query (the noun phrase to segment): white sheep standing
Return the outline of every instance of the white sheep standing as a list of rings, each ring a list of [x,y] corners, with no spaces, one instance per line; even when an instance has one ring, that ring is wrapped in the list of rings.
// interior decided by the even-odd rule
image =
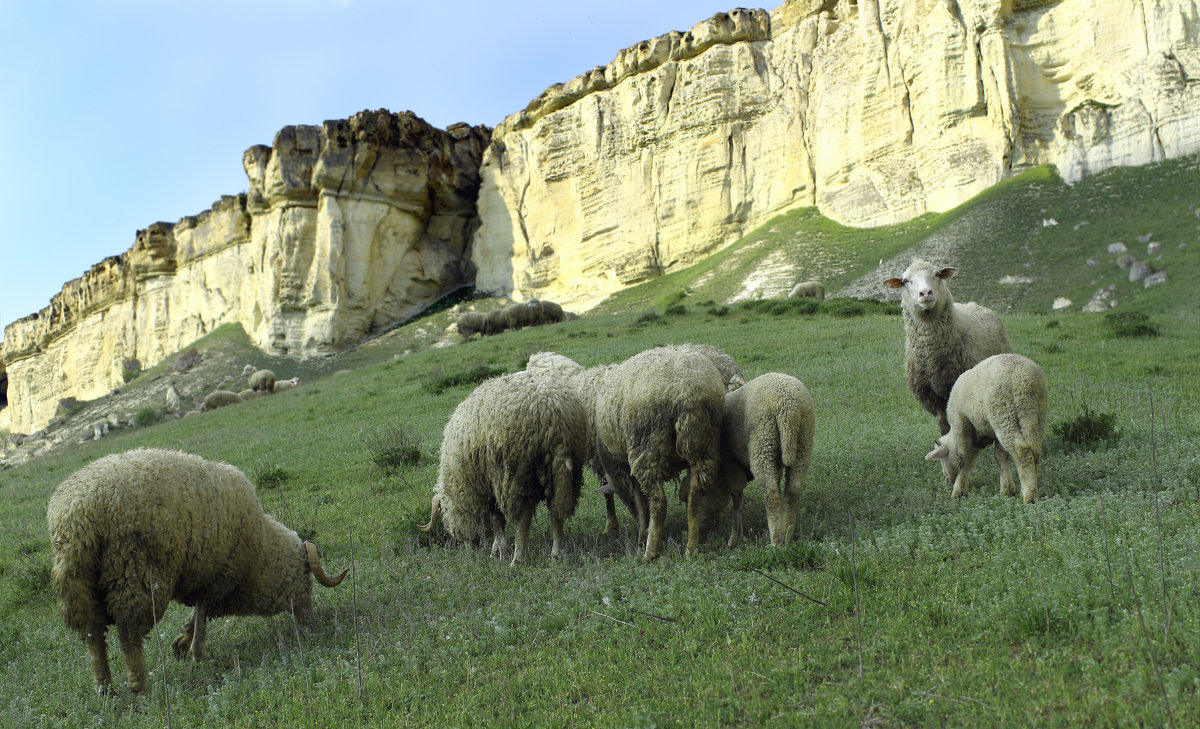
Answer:
[[[50,497],[47,514],[51,545],[51,584],[65,624],[87,644],[97,691],[110,692],[112,682],[105,637],[109,625],[116,625],[132,692],[149,691],[142,641],[163,616],[171,599],[195,607],[172,646],[177,659],[189,653],[193,660],[204,660],[206,620],[228,615],[268,615],[292,611],[301,619],[311,614],[311,574],[323,585],[335,587],[347,573],[331,578],[322,567],[315,546],[265,513],[249,480],[235,467],[176,451],[139,449],[104,457],[85,466],[62,482]]]
[[[274,373],[270,370],[264,369],[259,370],[251,364],[247,364],[243,370],[242,376],[247,377],[249,383],[252,389],[268,393],[272,393],[276,377]]]
[[[597,456],[606,478],[608,488],[623,501],[639,521],[639,542],[645,540],[645,561],[659,557],[667,504],[664,485],[686,467],[689,492],[702,495],[717,478],[720,426],[726,389],[719,372],[708,357],[695,351],[669,346],[644,351],[607,371],[599,387],[595,407],[595,442]],[[699,499],[688,503],[688,555],[697,553],[701,517]]]
[[[1001,472],[1001,493],[1007,496],[1016,494],[1016,485],[1010,469],[1009,456],[1015,461],[1024,503],[1034,503],[1038,494],[1037,471],[1043,444],[1048,408],[1047,381],[1041,368],[1032,360],[1017,354],[1000,354],[989,357],[962,374],[954,385],[948,401],[949,432],[941,437],[926,458],[940,461],[945,479],[953,484],[952,497],[962,497],[968,493],[967,477],[983,447],[994,441],[998,442],[996,453]]]
[[[906,337],[906,375],[908,386],[923,407],[938,418],[941,434],[950,430],[946,414],[946,404],[955,381],[965,371],[991,355],[1013,352],[1003,325],[996,312],[972,302],[962,304],[954,302],[947,281],[959,271],[953,267],[937,267],[921,259],[915,259],[899,278],[889,278],[882,283],[892,288],[900,288]]]
[[[549,511],[553,558],[560,556],[564,521],[574,513],[582,484],[582,468],[587,456],[587,416],[581,401],[569,384],[553,378],[537,378],[524,371],[486,380],[458,405],[444,429],[437,482],[431,502],[431,520],[420,528],[428,533],[442,514],[446,530],[457,539],[472,541],[486,537],[489,525],[494,536],[492,550],[502,557],[507,548],[504,532],[508,521],[517,522],[516,542],[511,565],[521,564],[526,556],[531,520],[538,502],[546,500]]]
[[[277,380],[273,386],[273,392],[277,394],[297,387],[300,383],[300,377],[294,377],[287,380]]]
[[[229,405],[239,403],[244,401],[239,393],[226,390],[217,390],[208,394],[203,400],[199,408],[200,412],[206,412]]]
[[[787,298],[812,298],[823,301],[825,298],[825,289],[823,284],[818,281],[808,281],[796,284],[788,293]]]
[[[810,393],[799,379],[783,373],[768,373],[753,379],[737,390],[726,394],[721,431],[721,465],[717,482],[701,499],[702,522],[712,523],[732,500],[732,528],[728,545],[733,546],[743,531],[742,498],[747,479],[752,478],[760,485],[764,498],[772,546],[782,546],[792,537],[799,511],[799,498],[807,472],[811,464],[815,426],[815,405]],[[690,495],[681,487],[680,498],[686,502]]]

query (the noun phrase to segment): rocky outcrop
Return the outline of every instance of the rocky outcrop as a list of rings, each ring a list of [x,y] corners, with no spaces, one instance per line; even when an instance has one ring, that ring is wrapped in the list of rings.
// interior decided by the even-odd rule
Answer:
[[[1012,174],[1040,164],[1054,164],[1069,182],[1113,165],[1141,164],[1200,150],[1200,0],[791,0],[771,12],[737,10],[626,49],[611,63],[551,88],[499,126],[484,157],[479,205],[482,223],[471,250],[480,288],[518,298],[550,298],[584,310],[620,288],[691,264],[787,209],[813,205],[838,222],[862,226],[899,222],[929,211],[947,210]]]
[[[411,113],[395,114],[380,109],[318,126],[290,126],[277,133],[273,146],[254,146],[243,155],[250,192],[221,198],[210,210],[174,223],[156,223],[137,233],[132,249],[98,263],[78,279],[68,282],[44,310],[6,326],[2,361],[7,380],[8,417],[13,432],[30,433],[51,420],[57,402],[68,395],[87,401],[120,385],[123,361],[133,358],[152,365],[225,322],[240,322],[256,344],[269,353],[304,357],[332,353],[418,311],[449,290],[469,281],[473,272],[465,254],[475,228],[479,161],[490,136],[490,129],[457,124],[444,131],[431,127]]]

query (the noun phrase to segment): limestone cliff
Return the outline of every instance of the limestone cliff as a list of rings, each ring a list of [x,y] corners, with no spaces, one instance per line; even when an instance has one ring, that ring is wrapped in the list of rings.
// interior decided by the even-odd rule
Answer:
[[[278,132],[272,146],[254,146],[243,155],[250,192],[221,198],[209,211],[173,223],[157,223],[138,233],[131,250],[98,263],[78,279],[68,282],[44,310],[6,326],[0,370],[7,378],[7,414],[12,431],[28,433],[47,424],[60,398],[95,399],[121,384],[122,362],[133,357],[150,366],[225,322],[241,322],[254,342],[270,353],[309,356],[334,352],[423,308],[445,292],[470,280],[473,271],[464,253],[475,230],[479,162],[491,132],[485,127],[453,126],[443,132],[410,113],[394,114],[380,109],[318,126],[290,126]]]
[[[791,0],[773,11],[737,10],[623,50],[611,63],[548,90],[498,127],[484,156],[479,204],[481,224],[471,250],[479,288],[520,298],[543,297],[585,309],[624,286],[689,265],[788,208],[817,205],[822,213],[845,224],[877,226],[952,207],[1016,172],[1038,164],[1053,163],[1069,182],[1113,165],[1140,164],[1200,150],[1200,0]]]

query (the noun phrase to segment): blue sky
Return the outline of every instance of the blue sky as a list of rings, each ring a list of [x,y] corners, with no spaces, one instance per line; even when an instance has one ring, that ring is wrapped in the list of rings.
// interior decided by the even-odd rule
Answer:
[[[132,245],[136,231],[158,221],[172,222],[207,209],[221,196],[247,190],[241,153],[254,144],[270,144],[277,130],[290,124],[316,124],[367,109],[411,110],[438,128],[460,121],[493,126],[551,86],[612,60],[620,49],[671,30],[683,30],[733,6],[718,0],[607,0],[603,3],[548,0],[386,2],[382,0],[255,0],[195,2],[191,0],[0,0],[0,327],[42,309],[65,284],[107,256],[120,254]]]

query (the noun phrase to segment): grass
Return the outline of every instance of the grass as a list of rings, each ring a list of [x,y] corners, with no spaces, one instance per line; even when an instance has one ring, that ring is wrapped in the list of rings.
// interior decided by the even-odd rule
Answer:
[[[439,311],[331,361],[300,364],[301,388],[195,417],[126,430],[3,471],[0,488],[0,677],[15,687],[0,711],[2,726],[166,726],[166,694],[174,726],[1075,726],[1167,725],[1200,724],[1200,333],[1196,311],[1159,297],[1145,304],[1120,294],[1158,327],[1158,336],[1115,337],[1104,317],[1067,311],[1044,315],[1039,292],[1016,302],[1004,318],[1014,347],[1042,364],[1051,385],[1050,424],[1081,424],[1085,446],[1052,426],[1041,465],[1041,499],[1032,507],[998,494],[998,469],[986,455],[974,469],[970,497],[953,501],[936,465],[922,460],[938,430],[904,385],[902,325],[893,305],[727,303],[715,290],[675,296],[660,278],[654,291],[628,291],[628,307],[443,348],[417,347],[449,314]],[[801,377],[817,402],[817,432],[795,541],[783,550],[769,548],[762,497],[753,483],[746,494],[746,538],[727,549],[728,519],[703,537],[699,559],[683,557],[684,510],[672,499],[663,558],[642,565],[623,509],[619,534],[603,536],[604,507],[589,473],[577,514],[567,522],[564,559],[550,561],[545,510],[535,517],[529,563],[519,569],[415,528],[427,519],[438,460],[421,445],[419,460],[390,470],[373,459],[389,449],[369,443],[363,433],[402,430],[423,444],[439,444],[443,425],[482,372],[514,372],[533,351],[557,351],[588,365],[620,360],[648,347],[687,340],[720,346],[741,363],[748,376],[779,370]],[[82,642],[65,631],[50,594],[45,509],[50,492],[66,476],[94,458],[140,446],[172,447],[232,463],[250,475],[267,510],[320,546],[330,571],[354,565],[354,581],[331,591],[314,585],[314,619],[297,632],[289,615],[220,619],[210,625],[206,664],[153,660],[150,698],[95,696]],[[827,227],[861,252],[847,282],[922,235],[870,230],[856,243],[830,223]],[[986,206],[1032,198],[1056,215],[1059,186],[1035,175],[980,202]],[[200,350],[230,349],[242,360],[245,336],[222,328]],[[188,612],[173,604],[158,632],[168,643]],[[1181,265],[1166,290],[1195,290],[1200,280]],[[110,659],[122,687],[124,668],[113,638]],[[737,272],[708,282],[736,290]]]

